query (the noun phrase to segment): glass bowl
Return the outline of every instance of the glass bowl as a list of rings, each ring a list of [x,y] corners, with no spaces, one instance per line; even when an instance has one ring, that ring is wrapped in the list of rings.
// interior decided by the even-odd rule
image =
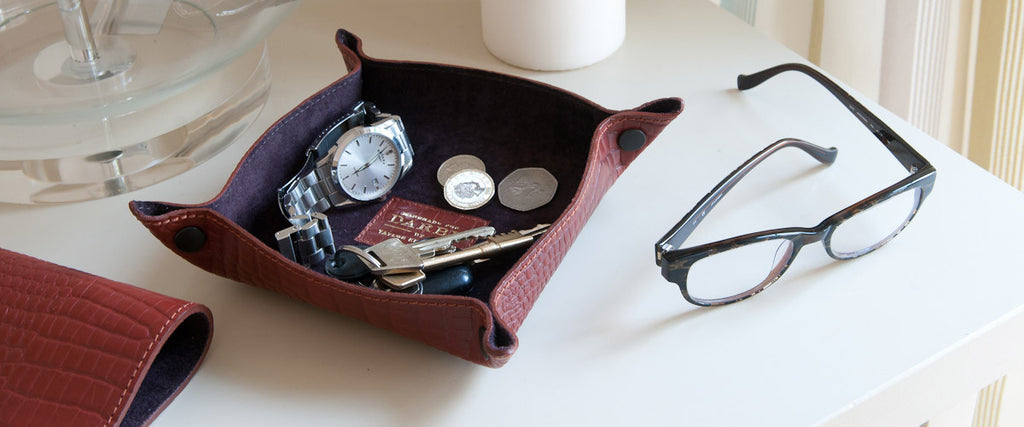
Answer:
[[[298,5],[298,0],[215,0],[173,1],[169,0],[27,1],[0,0],[0,94],[0,182],[0,202],[28,204],[63,203],[116,195],[168,179],[202,163],[235,139],[258,116],[269,91],[270,73],[264,38]]]

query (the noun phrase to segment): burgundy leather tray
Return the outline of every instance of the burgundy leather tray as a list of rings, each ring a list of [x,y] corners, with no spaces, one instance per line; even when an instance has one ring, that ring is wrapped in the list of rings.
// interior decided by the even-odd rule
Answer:
[[[626,111],[608,110],[578,96],[555,87],[502,74],[445,65],[372,59],[362,52],[360,39],[341,29],[335,37],[349,73],[303,102],[273,125],[249,150],[220,194],[208,202],[196,205],[136,201],[130,205],[134,214],[165,245],[194,264],[216,274],[291,296],[421,341],[468,360],[491,367],[503,366],[518,345],[516,331],[602,196],[622,172],[683,109],[680,98],[660,99]],[[551,229],[521,256],[493,260],[474,267],[475,280],[469,295],[415,295],[383,292],[344,282],[289,261],[277,252],[274,233],[288,226],[276,203],[276,191],[301,167],[308,146],[321,131],[361,99],[375,103],[382,111],[402,116],[416,155],[412,169],[390,195],[449,210],[435,175],[440,163],[457,154],[472,154],[481,158],[496,181],[521,167],[546,167],[560,182],[553,202],[529,212],[512,211],[496,201],[469,213],[487,220],[500,232],[551,223]],[[384,203],[327,211],[337,246],[350,243]]]
[[[212,339],[212,317],[207,307],[63,267],[24,255],[0,249],[0,426],[137,426],[149,424],[186,385],[199,367]]]

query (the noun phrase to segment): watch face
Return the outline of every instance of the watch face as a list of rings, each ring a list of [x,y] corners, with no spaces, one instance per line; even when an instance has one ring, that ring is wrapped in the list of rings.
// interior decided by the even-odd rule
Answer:
[[[376,133],[364,133],[357,136],[337,152],[334,159],[334,168],[337,179],[344,191],[353,199],[363,201],[373,200],[383,197],[394,185],[400,172],[400,161],[398,151],[393,140],[383,135]]]

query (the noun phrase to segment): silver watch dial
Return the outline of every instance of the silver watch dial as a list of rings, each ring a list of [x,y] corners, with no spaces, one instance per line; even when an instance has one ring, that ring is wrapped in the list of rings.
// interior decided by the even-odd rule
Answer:
[[[367,201],[381,198],[390,191],[396,182],[400,172],[400,160],[398,151],[393,140],[381,134],[375,133],[363,133],[352,139],[345,147],[340,147],[334,158],[334,173],[344,192],[354,200]]]

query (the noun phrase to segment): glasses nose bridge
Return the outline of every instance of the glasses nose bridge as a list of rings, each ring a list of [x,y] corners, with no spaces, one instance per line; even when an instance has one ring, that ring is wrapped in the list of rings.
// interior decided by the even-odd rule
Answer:
[[[823,246],[827,246],[825,243],[828,236],[832,231],[833,227],[832,224],[825,223],[811,229],[801,232],[790,238],[794,245],[794,256],[797,251],[804,246],[810,245],[821,242]]]

